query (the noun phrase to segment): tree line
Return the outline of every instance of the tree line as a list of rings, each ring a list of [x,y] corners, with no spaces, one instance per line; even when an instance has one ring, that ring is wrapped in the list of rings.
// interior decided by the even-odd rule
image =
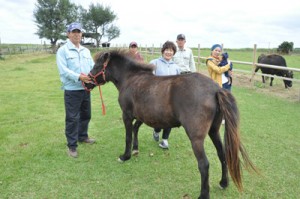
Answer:
[[[38,29],[36,33],[40,39],[44,38],[49,39],[52,47],[55,48],[58,40],[66,40],[66,30],[69,23],[76,22],[80,22],[82,25],[86,33],[86,37],[92,38],[96,40],[96,45],[99,46],[103,37],[107,38],[107,43],[120,36],[120,29],[114,23],[118,16],[113,12],[109,6],[104,6],[98,3],[96,4],[91,3],[88,9],[84,9],[81,5],[77,5],[72,3],[68,0],[37,0],[33,13],[37,27]]]

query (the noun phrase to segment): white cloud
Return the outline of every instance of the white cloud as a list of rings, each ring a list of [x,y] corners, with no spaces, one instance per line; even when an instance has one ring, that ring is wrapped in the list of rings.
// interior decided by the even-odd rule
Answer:
[[[86,10],[91,3],[99,3],[105,6],[110,6],[112,11],[119,17],[115,24],[121,29],[121,36],[111,43],[125,45],[134,40],[143,45],[151,46],[153,45],[158,46],[168,40],[175,41],[177,34],[184,33],[187,38],[187,45],[191,47],[197,47],[199,43],[203,47],[209,47],[215,43],[223,43],[225,47],[230,48],[252,47],[255,43],[260,47],[276,47],[284,41],[294,42],[294,47],[300,47],[300,28],[299,15],[300,3],[289,0],[274,3],[274,1],[268,0],[258,2],[229,0],[225,1],[218,0],[210,1],[200,1],[186,0],[181,2],[170,0],[154,0],[150,1],[132,0],[123,1],[117,0],[71,0],[71,2],[82,5]],[[32,0],[16,0],[12,1],[0,0],[1,5],[0,10],[0,37],[2,43],[41,43],[42,41],[35,33],[37,28],[34,22],[33,13],[36,1]]]

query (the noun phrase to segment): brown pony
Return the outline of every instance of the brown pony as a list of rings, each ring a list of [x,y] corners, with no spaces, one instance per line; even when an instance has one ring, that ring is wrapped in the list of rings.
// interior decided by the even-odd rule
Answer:
[[[91,89],[97,85],[101,85],[111,81],[117,88],[119,92],[119,103],[123,113],[123,120],[126,131],[126,145],[124,154],[119,157],[119,161],[125,161],[131,159],[131,146],[134,153],[138,153],[138,131],[140,126],[144,123],[153,128],[169,128],[183,126],[190,141],[196,158],[201,176],[201,192],[199,198],[204,199],[209,198],[209,163],[204,150],[204,139],[208,133],[217,151],[218,156],[222,166],[222,177],[219,184],[223,188],[228,187],[228,169],[232,179],[239,191],[242,191],[241,162],[239,155],[240,152],[246,168],[256,170],[254,166],[249,159],[240,139],[239,126],[239,114],[237,105],[235,99],[231,93],[221,88],[209,78],[199,73],[195,73],[173,76],[156,76],[152,74],[153,66],[139,63],[136,62],[126,54],[121,51],[116,50],[97,54],[95,58],[95,65],[89,75],[92,79],[93,83],[85,84],[86,89]],[[219,130],[223,116],[225,119],[224,147],[220,137]]]

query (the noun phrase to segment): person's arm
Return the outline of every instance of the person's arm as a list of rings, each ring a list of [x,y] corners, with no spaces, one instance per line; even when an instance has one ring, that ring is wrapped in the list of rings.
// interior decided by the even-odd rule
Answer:
[[[82,74],[80,74],[79,79],[81,81],[87,83],[91,83],[91,79],[88,75]]]
[[[153,74],[156,75],[157,63],[157,59],[150,61],[149,65],[150,64],[154,66]]]
[[[139,53],[138,54],[138,59],[140,63],[144,63],[144,59],[142,55]]]
[[[181,73],[181,68],[177,65],[176,71],[177,75],[180,75]]]
[[[212,60],[208,60],[207,63],[207,67],[211,68],[215,73],[221,74],[229,70],[230,68],[230,60],[229,63],[227,65],[220,67],[215,64]]]
[[[73,80],[75,82],[79,81],[80,74],[77,73],[73,71],[68,67],[67,63],[67,59],[65,55],[63,50],[59,50],[57,53],[56,58],[56,60],[60,76],[67,79]]]
[[[88,75],[88,74],[92,69],[94,66],[94,61],[89,50],[85,49],[84,54],[85,59],[86,57],[86,63],[83,65],[84,69],[83,71],[85,71],[85,72],[81,72],[79,78],[82,82],[89,83],[91,82],[91,78]]]
[[[190,60],[189,65],[191,72],[196,72],[196,70],[194,58],[192,50],[191,51],[190,56]]]

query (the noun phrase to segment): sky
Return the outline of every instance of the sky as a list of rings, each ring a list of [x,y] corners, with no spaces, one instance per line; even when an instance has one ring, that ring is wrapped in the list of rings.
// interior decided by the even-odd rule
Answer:
[[[251,1],[231,0],[215,0],[211,1],[205,0],[201,1],[197,0],[153,0],[149,1],[137,0],[70,0],[70,2],[81,5],[87,10],[90,4],[101,4],[107,7],[108,5],[117,16],[117,20],[113,23],[121,29],[121,36],[111,41],[112,45],[124,46],[128,46],[131,41],[135,41],[141,46],[153,46],[158,47],[168,40],[176,42],[176,36],[181,33],[185,34],[186,38],[186,45],[190,47],[210,47],[215,43],[223,44],[225,48],[253,48],[254,44],[259,48],[277,48],[283,41],[293,42],[295,47],[300,47],[300,1],[290,0],[279,1],[269,0],[255,0]],[[34,21],[33,11],[35,11],[37,0],[0,0],[0,43],[11,43],[40,44],[45,42],[49,45],[50,41],[44,38],[40,39],[35,33],[37,32],[37,26]],[[106,41],[105,37],[102,42]]]

